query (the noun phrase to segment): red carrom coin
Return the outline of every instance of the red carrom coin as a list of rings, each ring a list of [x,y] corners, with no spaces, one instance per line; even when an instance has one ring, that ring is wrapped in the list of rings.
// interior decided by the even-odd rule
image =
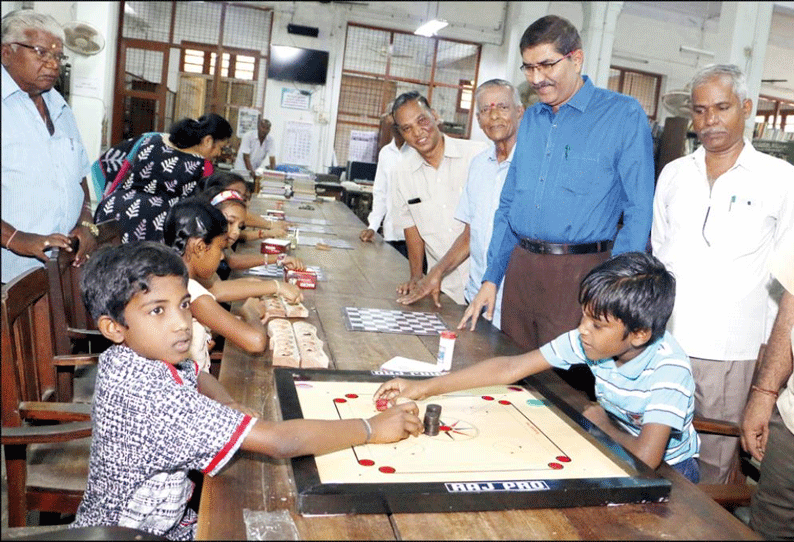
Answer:
[[[389,401],[386,399],[381,398],[376,401],[376,409],[379,411],[383,411],[387,409]]]

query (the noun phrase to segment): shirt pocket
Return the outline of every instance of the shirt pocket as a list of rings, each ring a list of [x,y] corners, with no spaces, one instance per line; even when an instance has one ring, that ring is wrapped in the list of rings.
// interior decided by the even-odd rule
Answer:
[[[79,185],[82,178],[80,175],[80,155],[79,151],[76,147],[76,142],[71,138],[62,136],[51,139],[48,143],[51,153],[52,160],[56,160],[57,165],[54,169],[55,175],[61,180],[64,185],[74,182]]]
[[[596,187],[603,185],[607,181],[611,182],[611,170],[605,158],[596,153],[589,155],[570,156],[562,160],[558,174],[558,185],[564,190],[576,195],[584,195],[592,193]]]
[[[443,229],[443,224],[439,214],[440,210],[438,205],[428,201],[423,200],[417,203],[408,204],[408,209],[411,214],[415,224],[421,235],[426,238],[430,234],[435,234]]]

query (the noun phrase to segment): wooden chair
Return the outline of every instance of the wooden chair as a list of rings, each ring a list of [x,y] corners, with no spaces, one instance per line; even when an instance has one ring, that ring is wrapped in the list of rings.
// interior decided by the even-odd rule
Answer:
[[[759,475],[757,467],[752,463],[751,456],[740,448],[735,457],[733,472],[728,484],[701,484],[697,486],[724,508],[733,510],[741,506],[748,506],[755,491],[756,486],[745,482],[747,477],[757,481]],[[694,428],[699,433],[725,436],[740,437],[740,429],[738,423],[696,416],[693,421]],[[765,345],[761,344],[755,366],[755,372],[757,373],[765,351]]]
[[[49,282],[51,315],[55,339],[55,355],[64,355],[103,352],[111,343],[100,334],[82,301],[80,286],[80,279],[82,268],[72,266],[76,253],[76,246],[72,252],[53,248],[46,266]],[[73,383],[75,366],[60,366],[57,372],[57,400],[66,402],[71,401],[73,396]],[[98,224],[99,234],[97,238],[97,246],[120,244],[120,229],[115,219]]]
[[[75,513],[84,492],[87,475],[91,428],[89,405],[52,402],[55,392],[55,366],[88,362],[88,356],[55,356],[50,310],[47,271],[43,268],[37,268],[24,273],[2,287],[2,432],[0,438],[4,450],[8,492],[8,527],[25,526],[28,510],[71,514]]]

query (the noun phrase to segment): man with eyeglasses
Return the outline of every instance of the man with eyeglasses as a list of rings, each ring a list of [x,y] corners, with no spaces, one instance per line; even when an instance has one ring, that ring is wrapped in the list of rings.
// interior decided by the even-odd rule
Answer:
[[[2,18],[2,283],[6,282],[47,260],[47,252],[55,247],[71,251],[74,240],[79,241],[75,263],[81,265],[96,245],[96,227],[93,223],[87,181],[90,165],[73,113],[63,98],[53,87],[59,76],[61,63],[66,60],[63,50],[64,32],[52,17],[29,10],[16,10]]]
[[[453,218],[467,178],[471,160],[487,146],[485,142],[449,138],[439,130],[440,119],[424,97],[414,90],[399,95],[391,108],[394,121],[408,147],[395,167],[393,194],[394,226],[403,229],[408,253],[410,277],[408,281],[397,286],[397,293],[400,297],[412,293],[423,276],[423,263],[426,256],[428,269],[433,267],[444,255],[464,229],[464,225]],[[440,289],[457,304],[464,304],[464,286],[468,277],[468,262],[464,262],[442,280]]]
[[[782,245],[787,234],[794,231],[794,165],[756,151],[744,134],[746,120],[751,115],[752,101],[748,99],[746,78],[736,65],[716,65],[704,66],[689,82],[693,128],[702,144],[695,152],[666,164],[660,175],[654,200],[652,243],[654,254],[676,275],[677,287],[675,305],[668,328],[690,357],[696,384],[695,415],[738,422],[750,389],[759,348],[767,339],[777,310],[775,289],[770,287],[770,255]],[[738,441],[735,437],[703,435],[700,455],[701,483],[723,484],[730,482]],[[751,396],[765,391],[752,390]],[[777,395],[778,389],[766,390]]]
[[[467,182],[454,217],[465,225],[464,229],[447,252],[418,284],[416,289],[408,295],[398,299],[399,303],[410,304],[430,294],[436,306],[440,308],[439,298],[441,279],[469,257],[469,275],[464,292],[465,302],[470,302],[479,290],[486,267],[486,255],[492,232],[494,214],[498,205],[503,184],[512,160],[516,139],[516,133],[524,110],[517,90],[507,81],[500,79],[492,79],[481,84],[475,92],[474,100],[480,127],[493,144],[472,159],[469,170]],[[491,323],[496,327],[500,327],[502,291],[501,286],[498,290]]]
[[[492,317],[498,286],[504,277],[501,329],[524,350],[534,350],[577,325],[582,315],[577,296],[580,281],[591,269],[617,253],[646,250],[650,229],[654,179],[652,140],[646,114],[636,99],[595,87],[588,77],[581,75],[584,54],[578,32],[568,20],[550,15],[537,20],[525,30],[520,43],[523,71],[530,86],[537,92],[540,102],[526,110],[519,128],[514,156],[502,190],[500,204],[496,212],[482,285],[458,326],[462,329],[470,318],[472,331],[483,309],[488,317]],[[573,386],[594,398],[592,373],[583,365],[579,371],[558,372]],[[623,227],[617,228],[622,215]]]

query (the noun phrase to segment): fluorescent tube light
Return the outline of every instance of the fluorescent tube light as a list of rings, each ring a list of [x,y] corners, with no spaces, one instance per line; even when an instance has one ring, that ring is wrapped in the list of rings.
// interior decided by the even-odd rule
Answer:
[[[440,30],[448,25],[447,21],[438,19],[434,19],[425,23],[415,30],[414,34],[428,37],[432,37],[434,35]]]

